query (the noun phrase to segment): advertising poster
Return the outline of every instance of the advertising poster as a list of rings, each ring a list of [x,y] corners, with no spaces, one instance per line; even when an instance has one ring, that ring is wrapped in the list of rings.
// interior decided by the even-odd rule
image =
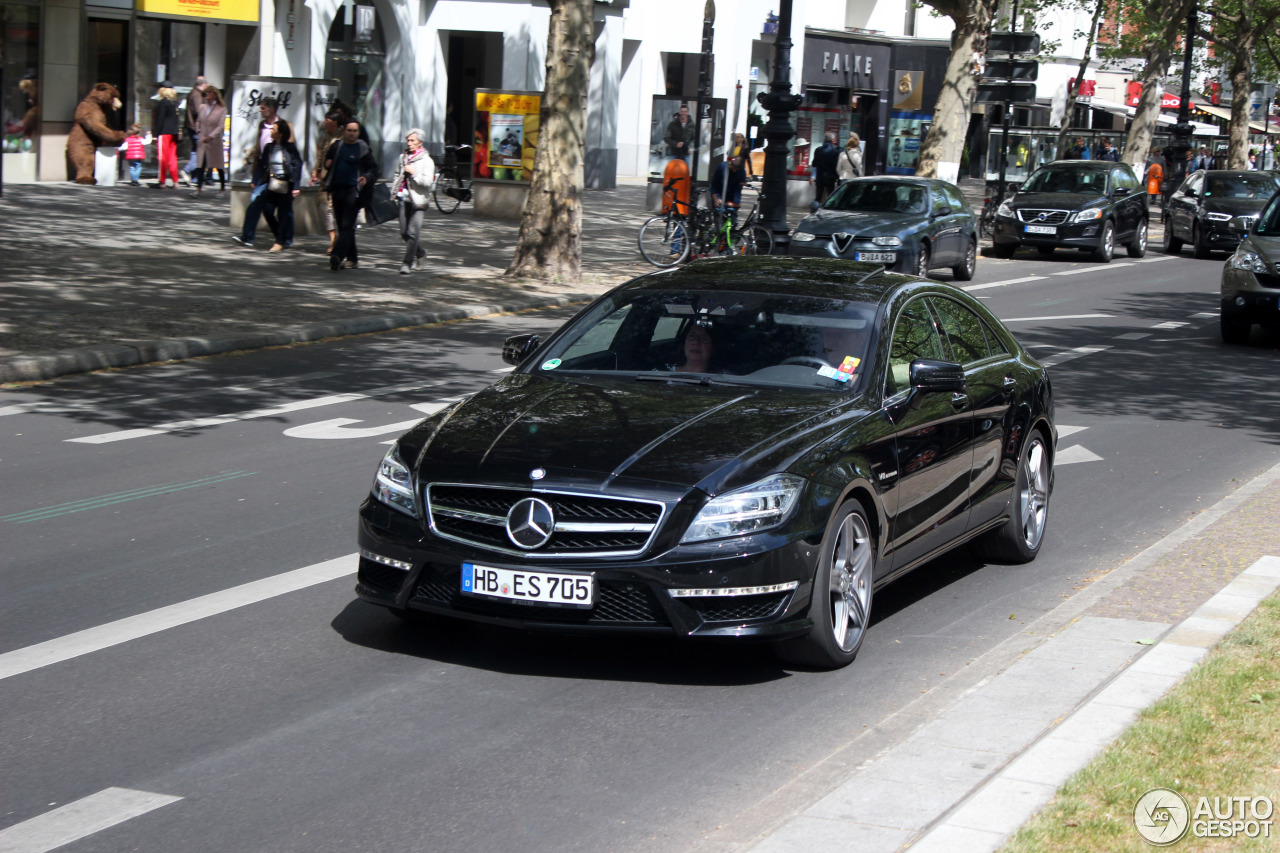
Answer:
[[[309,111],[307,133],[304,146],[302,139],[297,140],[300,153],[303,159],[303,175],[308,177],[315,168],[317,161],[325,154],[319,148],[325,136],[324,117],[333,104],[338,95],[338,80],[313,80],[309,82],[307,103]]]
[[[308,84],[314,81],[301,78],[272,78],[235,75],[226,94],[231,127],[230,153],[227,161],[230,181],[237,183],[251,182],[255,150],[259,142],[260,104],[263,98],[274,97],[278,102],[277,114],[289,123],[301,154],[306,142],[308,118]]]
[[[260,5],[259,0],[137,0],[137,11],[149,14],[189,18],[197,18],[202,20],[257,24],[259,20]]]
[[[534,159],[538,138],[542,94],[537,92],[476,89],[476,119],[473,161],[476,165],[474,177],[501,180],[529,181],[532,177]]]

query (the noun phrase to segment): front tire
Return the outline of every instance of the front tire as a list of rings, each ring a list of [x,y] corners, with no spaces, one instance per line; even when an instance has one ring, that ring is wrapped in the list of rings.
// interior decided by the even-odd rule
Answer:
[[[926,243],[921,243],[915,259],[913,274],[922,278],[928,278],[928,273],[931,261],[929,247]]]
[[[1193,227],[1193,254],[1196,259],[1208,259],[1210,256],[1210,250],[1205,240],[1203,230],[1197,225]]]
[[[1140,258],[1144,257],[1148,243],[1148,228],[1147,221],[1144,219],[1140,221],[1137,231],[1127,247],[1127,253],[1130,258]]]
[[[1109,220],[1104,223],[1102,232],[1099,238],[1098,246],[1094,251],[1093,256],[1095,260],[1101,263],[1109,263],[1112,259],[1114,255],[1115,239],[1114,224]]]
[[[809,635],[780,643],[775,648],[778,655],[788,663],[823,669],[834,669],[846,666],[854,660],[864,640],[869,623],[872,602],[876,549],[865,510],[857,500],[848,500],[838,508],[824,538],[815,575],[813,592],[809,613],[814,625]]]
[[[1165,217],[1164,224],[1163,251],[1167,254],[1175,255],[1180,254],[1183,246],[1183,241],[1175,236],[1173,222],[1171,218]]]
[[[1242,321],[1230,319],[1225,316],[1220,316],[1220,334],[1224,343],[1232,345],[1242,345],[1247,344],[1251,334],[1252,324]]]
[[[1016,564],[1029,563],[1035,559],[1041,547],[1047,522],[1053,475],[1049,449],[1042,433],[1036,429],[1032,434],[1019,459],[1016,486],[1008,521],[976,543],[976,551],[985,559]]]
[[[971,240],[967,244],[964,261],[960,264],[951,268],[954,278],[958,281],[971,281],[976,270],[977,245],[976,240]]]
[[[1005,259],[1012,258],[1018,246],[1018,243],[993,243],[991,251],[992,255],[998,258]]]

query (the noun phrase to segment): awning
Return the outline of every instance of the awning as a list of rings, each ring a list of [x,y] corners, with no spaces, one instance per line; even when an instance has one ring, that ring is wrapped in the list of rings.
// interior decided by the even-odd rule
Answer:
[[[1192,108],[1203,112],[1214,117],[1228,121],[1231,121],[1231,110],[1209,104],[1197,103],[1193,101]]]
[[[1136,108],[1121,103],[1113,102],[1094,97],[1088,106],[1131,119],[1136,115]],[[1215,136],[1219,134],[1219,128],[1215,125],[1194,121],[1190,121],[1193,128],[1193,135],[1202,136]],[[1157,125],[1171,126],[1177,123],[1176,115],[1160,111],[1157,115]]]

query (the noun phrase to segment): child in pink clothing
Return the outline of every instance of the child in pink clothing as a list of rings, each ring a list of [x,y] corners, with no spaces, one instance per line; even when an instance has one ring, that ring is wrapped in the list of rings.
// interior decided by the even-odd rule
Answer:
[[[146,147],[154,141],[149,131],[144,138],[141,124],[135,123],[129,128],[127,138],[118,146],[118,150],[125,152],[125,158],[129,166],[130,182],[132,186],[140,186],[139,179],[141,175],[142,162],[146,157]]]

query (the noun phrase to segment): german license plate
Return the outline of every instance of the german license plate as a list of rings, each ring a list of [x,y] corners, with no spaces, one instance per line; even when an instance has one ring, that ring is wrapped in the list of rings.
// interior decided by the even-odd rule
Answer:
[[[594,577],[589,574],[514,570],[462,563],[461,592],[467,595],[503,599],[517,602],[587,608],[592,607],[594,600]]]
[[[1029,234],[1056,235],[1056,227],[1052,226],[1026,225],[1025,232]]]
[[[896,253],[890,252],[855,252],[855,261],[861,261],[883,263],[894,263],[896,260]]]

